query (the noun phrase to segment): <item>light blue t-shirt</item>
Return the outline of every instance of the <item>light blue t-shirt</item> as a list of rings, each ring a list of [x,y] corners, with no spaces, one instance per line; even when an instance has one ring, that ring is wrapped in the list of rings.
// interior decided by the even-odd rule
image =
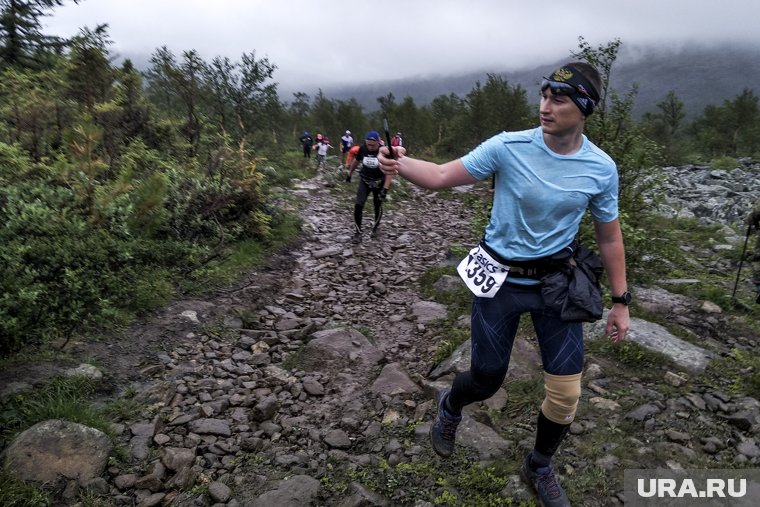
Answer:
[[[485,242],[498,254],[506,260],[531,260],[551,255],[571,243],[576,235],[585,210],[590,209],[593,219],[603,223],[612,221],[618,217],[618,173],[614,161],[584,136],[581,148],[573,155],[560,155],[550,150],[544,142],[541,127],[530,130],[518,132],[503,132],[487,140],[461,159],[467,171],[479,181],[496,174],[496,184],[490,221],[485,231]]]

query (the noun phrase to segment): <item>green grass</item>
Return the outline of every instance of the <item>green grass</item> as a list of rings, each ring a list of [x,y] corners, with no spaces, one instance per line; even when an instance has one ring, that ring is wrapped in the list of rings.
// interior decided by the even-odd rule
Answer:
[[[391,467],[385,460],[374,467],[366,467],[347,470],[338,465],[321,479],[322,488],[334,495],[342,495],[347,491],[350,483],[355,482],[391,500],[394,505],[412,505],[414,500],[424,500],[440,506],[497,507],[519,505],[512,500],[503,496],[512,468],[504,468],[500,463],[494,466],[482,467],[470,459],[458,453],[443,466],[436,466],[428,461],[412,463],[401,463]],[[520,505],[535,505],[531,502]]]
[[[60,350],[60,349],[51,347],[49,343],[26,347],[18,352],[7,357],[0,357],[0,369],[5,369],[17,366],[59,360],[81,361],[77,358],[73,357],[72,353],[67,349]]]
[[[378,342],[377,338],[374,334],[373,330],[369,327],[364,325],[348,325],[349,328],[352,329],[365,337],[371,345],[376,346]]]
[[[409,199],[412,194],[411,188],[412,184],[402,178],[397,177],[392,180],[388,195],[389,195],[391,205],[395,201],[399,201]]]
[[[266,175],[269,185],[273,186],[290,187],[293,179],[304,179],[313,175],[313,160],[309,161],[312,164],[305,164],[302,152],[288,151],[279,155],[279,159],[276,164],[264,164],[260,171]]]
[[[101,411],[92,407],[91,400],[95,392],[94,382],[90,379],[79,375],[75,377],[57,377],[41,388],[29,393],[22,393],[2,402],[0,406],[0,448],[5,448],[10,438],[19,432],[45,420],[58,419],[79,423],[102,431],[110,435],[110,423]]]
[[[582,436],[575,441],[574,446],[577,453],[583,456],[586,460],[591,461],[608,454],[610,448],[614,449],[614,454],[622,459],[631,458],[632,454],[627,456],[626,452],[635,453],[637,449],[633,448],[625,441],[643,430],[642,424],[626,419],[618,421],[608,420],[609,421],[600,420],[598,425],[592,430],[584,432]],[[585,398],[581,398],[582,405],[579,410],[584,416],[584,420],[591,420],[592,418],[584,415],[594,410],[590,407],[590,402]]]
[[[79,501],[78,506],[83,507],[111,507],[112,503],[108,500],[100,497],[94,493],[90,491],[85,491],[80,494],[78,499]]]
[[[609,358],[627,367],[635,369],[639,377],[653,375],[656,377],[664,366],[671,364],[669,358],[663,354],[648,349],[635,342],[628,340],[618,343],[614,343],[610,340],[606,339],[600,339],[596,340],[587,340],[586,347],[590,354]]]
[[[433,358],[436,363],[439,363],[445,360],[464,343],[470,338],[470,332],[469,328],[439,326],[442,328],[440,332],[445,332],[445,338],[439,342],[435,352]]]
[[[32,484],[28,484],[23,481],[17,479],[8,469],[4,467],[0,469],[0,504],[4,507],[46,507],[53,504],[52,499],[43,489],[38,486]]]
[[[430,328],[433,333],[443,337],[434,355],[435,362],[441,362],[450,356],[459,346],[470,338],[470,328],[457,326],[457,322],[461,316],[469,314],[472,300],[472,296],[468,289],[463,285],[455,290],[445,292],[436,290],[433,286],[443,275],[459,277],[454,267],[446,266],[439,266],[428,269],[419,278],[420,290],[424,297],[431,299],[447,306],[447,317],[431,324]],[[453,247],[452,251],[454,255],[466,255],[466,250]]]
[[[508,394],[508,401],[506,411],[506,416],[507,420],[512,420],[528,418],[532,419],[541,403],[545,395],[543,377],[538,375],[527,379],[522,379],[508,380],[505,388]]]
[[[741,165],[736,158],[728,156],[722,156],[712,160],[709,165],[714,168],[717,169],[729,170],[741,167]]]
[[[720,285],[721,279],[716,277],[706,277],[701,281],[696,283],[679,285],[670,288],[671,291],[699,300],[703,300],[710,301],[725,309],[729,309],[734,306],[731,300],[731,292]]]
[[[462,202],[465,207],[473,211],[473,216],[470,226],[470,232],[477,238],[482,237],[483,232],[490,221],[490,213],[493,201],[493,194],[490,188],[491,184],[491,179],[480,181],[475,184],[475,191],[455,194]]]
[[[114,420],[118,421],[123,420],[127,421],[133,419],[144,407],[144,402],[136,398],[137,393],[135,389],[130,387],[117,398],[109,401],[104,408],[104,413]]]
[[[442,276],[446,275],[459,277],[455,267],[449,266],[437,266],[429,269],[422,274],[419,279],[420,289],[424,296],[447,306],[449,315],[453,315],[455,319],[470,312],[472,296],[468,289],[463,284],[455,290],[444,292],[436,290],[433,286]],[[466,255],[465,251],[462,256]]]
[[[297,350],[289,352],[283,358],[281,366],[285,369],[291,371],[298,369],[301,367],[306,350],[304,346],[300,346]]]
[[[301,226],[301,221],[295,214],[280,212],[274,216],[270,225],[272,229],[269,238],[266,242],[254,240],[246,240],[230,245],[222,256],[200,269],[193,272],[192,276],[179,280],[181,291],[192,294],[202,294],[210,289],[228,285],[253,269],[265,263],[268,257],[294,241],[300,232]]]
[[[734,395],[744,395],[760,399],[760,358],[752,351],[745,351],[734,348],[730,355],[711,361],[700,380],[704,383],[716,389],[725,390]]]
[[[445,489],[432,501],[436,505],[463,505],[477,507],[484,506],[491,507],[512,506],[516,505],[511,499],[502,496],[509,481],[508,477],[502,469],[493,466],[482,468],[477,465],[460,471],[447,481],[454,490],[461,493],[461,499],[449,490]],[[442,486],[447,486],[445,482]]]
[[[634,302],[629,308],[631,317],[635,317],[646,321],[660,325],[673,335],[685,341],[704,348],[704,342],[701,338],[675,322],[667,316],[644,309]]]
[[[56,377],[44,386],[28,393],[21,393],[0,402],[0,448],[5,448],[18,433],[40,422],[53,419],[72,421],[111,434],[110,424],[105,411],[94,407],[92,401],[95,391],[95,384],[91,379],[80,376],[74,377]],[[0,474],[0,505],[12,507],[39,507],[52,505],[52,499],[43,488],[17,480],[7,469],[1,469]],[[81,499],[81,505],[96,507],[102,505],[97,499],[85,493]]]
[[[474,507],[489,506],[536,505],[531,501],[520,504],[510,498],[511,492],[505,490],[510,476],[516,473],[518,462],[510,458],[497,460],[484,467],[470,450],[459,446],[452,457],[446,460],[438,459],[429,446],[422,445],[421,453],[415,460],[392,465],[383,459],[371,466],[358,467],[342,461],[328,461],[327,468],[320,481],[324,499],[345,495],[352,483],[357,483],[389,500],[389,505],[414,505],[420,502],[430,502],[436,505],[450,505]],[[415,423],[384,425],[381,437],[386,443],[395,438],[407,449],[415,445]],[[258,473],[262,473],[262,463],[249,463]],[[375,441],[372,445],[380,445]]]
[[[576,473],[571,476],[567,475],[563,476],[562,484],[569,498],[576,499],[584,499],[585,505],[607,505],[614,493],[621,488],[621,482],[615,479],[613,475],[600,468],[594,466],[590,466],[580,472]]]
[[[696,219],[686,218],[668,218],[656,215],[644,215],[636,217],[636,227],[629,225],[627,217],[623,217],[623,232],[626,244],[626,258],[628,266],[629,284],[634,283],[641,285],[652,283],[657,284],[662,278],[679,278],[684,277],[701,279],[710,276],[709,264],[702,262],[700,248],[712,256],[719,256],[727,259],[738,258],[739,253],[731,250],[715,252],[710,249],[711,245],[727,242],[721,226],[700,224]],[[682,250],[682,245],[694,246],[696,249]]]

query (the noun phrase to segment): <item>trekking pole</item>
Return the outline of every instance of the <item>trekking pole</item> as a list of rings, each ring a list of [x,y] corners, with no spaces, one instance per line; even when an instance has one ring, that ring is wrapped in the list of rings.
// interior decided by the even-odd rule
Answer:
[[[735,302],[735,297],[737,289],[741,271],[743,264],[750,235],[751,233],[752,225],[751,222],[748,226],[744,244],[736,277],[735,284],[733,290],[731,299]]]
[[[389,131],[389,127],[387,117],[383,117],[383,126],[387,145],[389,152],[389,156],[393,159],[397,159],[396,153],[391,144],[391,140]],[[380,204],[380,209],[379,216],[382,217],[382,210],[383,202],[381,199]]]
[[[396,159],[396,154],[391,144],[391,140],[389,131],[389,127],[388,123],[387,118],[383,118],[383,123],[384,131],[389,152],[391,158]]]

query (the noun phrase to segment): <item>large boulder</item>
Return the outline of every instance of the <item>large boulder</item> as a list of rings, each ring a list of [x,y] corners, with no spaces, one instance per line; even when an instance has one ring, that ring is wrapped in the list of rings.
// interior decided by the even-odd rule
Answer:
[[[508,374],[510,379],[527,379],[542,371],[541,359],[534,341],[530,341],[518,335],[514,342],[509,365]],[[445,360],[438,365],[428,376],[434,380],[448,374],[454,374],[469,371],[471,358],[471,338],[463,343]]]
[[[48,420],[36,424],[16,437],[3,454],[4,465],[23,481],[54,482],[61,476],[84,483],[89,480],[101,476],[105,469],[113,445],[109,437],[99,430],[76,423],[62,420]]]
[[[367,366],[374,366],[381,362],[384,356],[383,352],[376,347],[361,333],[351,328],[334,328],[319,331],[312,334],[311,339],[304,349],[302,360],[304,369],[315,371],[330,371],[358,363]]]
[[[422,391],[419,387],[409,376],[402,365],[396,363],[392,363],[385,366],[370,388],[370,391],[376,394],[385,394],[391,396],[401,394],[408,395]]]
[[[696,372],[704,372],[710,361],[715,357],[714,353],[703,348],[685,341],[673,335],[664,326],[636,318],[631,318],[629,330],[626,339],[637,343],[647,349],[663,354],[676,364],[684,369]],[[587,339],[604,339],[606,322],[609,310],[605,310],[603,318],[595,323],[585,325]]]
[[[250,503],[251,507],[301,507],[311,505],[316,500],[320,485],[319,480],[313,478],[305,475],[296,475],[282,480],[277,483],[274,489],[263,494]]]

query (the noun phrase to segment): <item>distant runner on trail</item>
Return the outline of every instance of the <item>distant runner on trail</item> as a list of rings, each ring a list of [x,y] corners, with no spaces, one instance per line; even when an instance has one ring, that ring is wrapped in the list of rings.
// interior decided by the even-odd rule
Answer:
[[[304,131],[303,134],[299,140],[302,145],[304,156],[304,158],[311,158],[311,153],[312,149],[313,139],[307,131]]]
[[[398,147],[404,146],[403,145],[403,139],[402,134],[401,132],[397,132],[395,136],[391,139],[391,146]]]
[[[355,231],[352,241],[355,245],[362,242],[362,221],[363,209],[370,192],[373,196],[374,216],[374,222],[370,237],[376,237],[382,214],[382,203],[386,198],[392,176],[383,174],[379,167],[377,156],[380,148],[380,135],[375,131],[371,131],[366,134],[364,144],[360,146],[356,155],[350,166],[346,181],[350,182],[355,169],[361,164],[360,177],[355,201],[354,214]]]
[[[386,146],[380,150],[379,161],[386,176],[398,174],[417,185],[435,190],[474,183],[495,175],[495,187],[490,220],[482,240],[459,265],[458,271],[473,295],[471,318],[471,369],[456,376],[450,389],[438,394],[436,415],[430,430],[431,446],[441,457],[449,457],[455,451],[455,437],[464,406],[490,398],[504,383],[521,314],[530,313],[542,358],[545,396],[539,411],[534,449],[524,457],[520,476],[535,490],[542,506],[570,506],[569,501],[550,463],[573,422],[581,393],[581,375],[584,359],[583,322],[600,319],[603,308],[598,280],[603,265],[607,272],[613,302],[606,324],[606,332],[616,343],[624,339],[629,327],[628,303],[632,300],[627,288],[623,238],[618,217],[618,172],[613,160],[583,135],[584,124],[600,100],[601,80],[596,68],[577,61],[556,69],[540,86],[539,127],[521,132],[503,132],[491,137],[462,158],[439,164],[407,157],[405,147],[394,148],[399,158],[390,158]],[[601,259],[575,240],[586,208],[590,210]]]
[[[345,163],[345,167],[348,168],[350,167],[352,162],[355,158],[360,148],[360,145],[353,145],[348,151],[348,152]]]
[[[353,138],[351,134],[350,130],[346,130],[344,135],[341,138],[341,145],[340,149],[342,156],[341,164],[344,165],[348,164],[347,159],[349,151],[353,145]]]
[[[317,153],[317,169],[323,168],[327,155],[328,149],[333,148],[330,144],[329,139],[325,138],[321,138],[317,144],[314,147]]]

